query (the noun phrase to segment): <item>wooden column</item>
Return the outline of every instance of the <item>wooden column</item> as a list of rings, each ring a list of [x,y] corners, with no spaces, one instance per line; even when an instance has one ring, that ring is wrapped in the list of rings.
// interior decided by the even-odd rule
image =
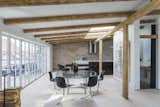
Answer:
[[[2,90],[2,35],[0,31],[0,90]]]
[[[129,67],[128,62],[129,64],[128,57],[129,53],[128,52],[129,47],[128,36],[128,25],[124,25],[123,30],[123,84],[122,82],[123,87],[122,90],[123,88],[122,93],[123,97],[127,99],[128,99],[128,65]]]
[[[99,74],[103,73],[102,72],[102,68],[103,56],[103,40],[99,40]]]

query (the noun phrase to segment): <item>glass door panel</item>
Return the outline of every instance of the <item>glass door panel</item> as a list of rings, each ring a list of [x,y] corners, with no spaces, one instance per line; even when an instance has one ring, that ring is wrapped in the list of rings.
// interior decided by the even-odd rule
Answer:
[[[15,49],[16,49],[15,52],[15,72],[16,76],[15,74],[16,78],[16,87],[20,86],[20,82],[21,70],[21,62],[20,49],[20,40],[16,40]]]
[[[26,42],[22,41],[22,61],[21,70],[21,74],[22,78],[21,76],[22,80],[22,87],[25,86],[25,68],[26,70],[25,65],[25,43]]]
[[[2,36],[2,88],[5,88],[3,87],[4,85],[4,80],[3,82],[4,78],[4,75],[7,74],[8,68],[8,56],[7,47],[7,43],[8,39],[7,41],[8,38],[6,36]],[[6,85],[7,86],[8,86],[7,82]]]
[[[11,83],[11,87],[16,87],[16,81],[15,83],[16,79],[16,67],[15,64],[16,66],[15,61],[16,56],[15,53],[15,39],[14,38],[10,38],[10,73]]]
[[[140,83],[141,89],[150,88],[150,80],[151,66],[151,39],[141,39],[141,44],[140,53],[141,51],[140,56]]]

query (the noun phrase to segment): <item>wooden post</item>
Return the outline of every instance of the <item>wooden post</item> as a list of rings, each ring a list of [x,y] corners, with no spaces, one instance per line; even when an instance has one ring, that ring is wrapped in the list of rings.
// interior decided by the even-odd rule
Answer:
[[[102,64],[103,60],[102,62],[103,58],[103,40],[99,40],[99,76],[102,72]]]
[[[122,94],[124,98],[128,99],[128,65],[129,67],[128,62],[129,64],[128,59],[128,53],[129,55],[128,51],[129,47],[128,36],[128,25],[124,25],[123,34],[123,84],[122,82],[123,86],[122,90],[123,88],[122,93]]]
[[[0,31],[0,90],[2,90],[2,35]]]

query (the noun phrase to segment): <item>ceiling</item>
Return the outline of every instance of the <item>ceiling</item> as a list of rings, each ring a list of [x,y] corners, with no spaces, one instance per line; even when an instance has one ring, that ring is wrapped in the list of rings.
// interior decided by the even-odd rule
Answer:
[[[142,5],[145,0],[134,0],[132,1],[111,2],[106,2],[99,3],[101,2],[95,3],[87,3],[79,4],[55,5],[49,5],[39,6],[15,7],[6,7],[0,8],[0,17],[3,18],[12,18],[29,17],[47,16],[53,16],[66,15],[77,14],[92,13],[109,12],[126,11],[135,10],[141,5]]]
[[[104,2],[87,3],[71,4],[67,4],[51,5],[31,6],[27,6],[7,7],[0,7],[0,18],[3,19],[22,18],[42,17],[49,16],[53,16],[72,15],[82,14],[101,13],[121,12],[130,11],[135,11],[143,6],[148,0],[131,0],[129,1],[124,1]],[[127,18],[125,17],[116,17],[112,18],[101,18],[93,19],[75,20],[53,21],[47,22],[49,21],[43,22],[26,23],[22,23],[11,25],[8,26],[13,26],[18,27],[22,29],[41,28],[53,27],[62,26],[82,25],[87,24],[106,23],[117,22],[121,22],[125,20]],[[28,33],[33,36],[37,34],[46,34],[57,33],[78,31],[89,30],[89,28],[85,28],[81,29],[76,29],[52,31],[38,32],[36,32]],[[142,18],[149,19],[153,19],[158,17],[160,16],[150,16],[148,17],[144,17]]]

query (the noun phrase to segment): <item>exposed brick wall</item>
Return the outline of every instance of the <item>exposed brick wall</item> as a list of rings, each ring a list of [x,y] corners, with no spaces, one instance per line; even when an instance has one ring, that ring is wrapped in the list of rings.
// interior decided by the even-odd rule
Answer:
[[[54,68],[57,68],[57,64],[69,64],[73,62],[74,60],[82,58],[82,57],[86,59],[87,60],[98,60],[98,48],[97,49],[97,54],[95,55],[90,55],[88,52],[88,42],[82,42],[80,43],[63,44],[58,44],[53,46],[53,64]],[[112,49],[113,44],[112,40],[108,41],[104,41],[103,44],[103,59],[106,60],[113,60],[113,47]],[[96,46],[98,47],[98,45]]]

